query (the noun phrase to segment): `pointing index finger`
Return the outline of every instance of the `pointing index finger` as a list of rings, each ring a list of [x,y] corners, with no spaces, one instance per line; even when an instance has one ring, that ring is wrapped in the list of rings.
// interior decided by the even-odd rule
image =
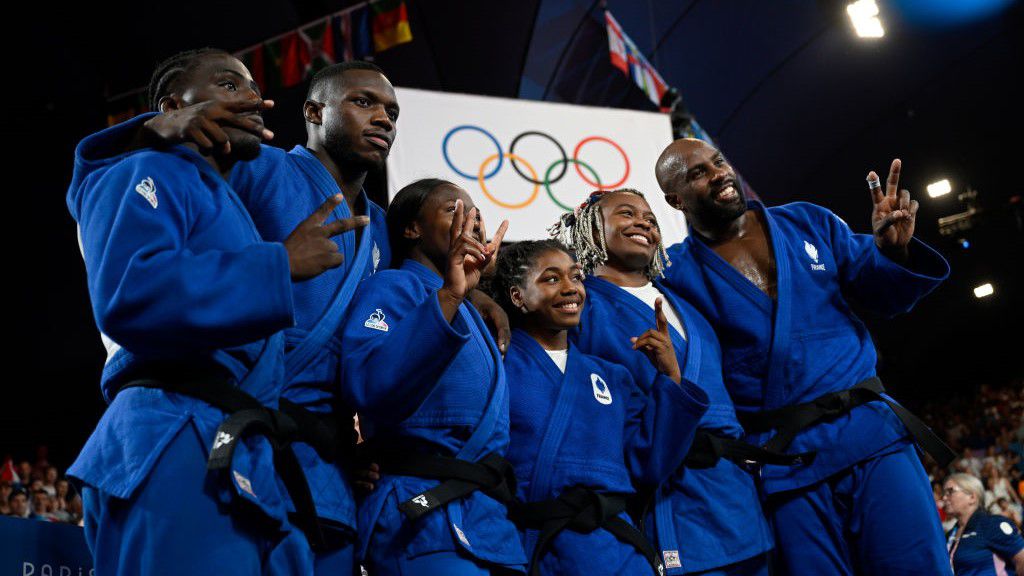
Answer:
[[[657,330],[663,334],[668,334],[668,322],[663,310],[663,299],[659,297],[655,302],[655,312]]]

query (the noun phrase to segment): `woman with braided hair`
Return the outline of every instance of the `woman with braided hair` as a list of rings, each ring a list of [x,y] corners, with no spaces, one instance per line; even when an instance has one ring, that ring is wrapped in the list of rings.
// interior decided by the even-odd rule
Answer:
[[[649,341],[634,336],[648,328],[651,310],[661,306],[683,379],[694,383],[706,393],[710,401],[684,463],[660,486],[637,486],[647,496],[636,507],[646,533],[657,546],[668,574],[767,575],[767,553],[772,547],[771,531],[762,513],[749,461],[757,461],[761,455],[756,448],[737,441],[743,433],[722,382],[720,347],[710,325],[694,308],[661,285],[660,278],[667,262],[657,221],[642,193],[629,189],[593,193],[574,213],[564,215],[550,230],[574,252],[588,278],[584,282],[589,300],[569,338],[581,351],[625,366],[641,389],[649,391],[659,377],[656,369],[623,343],[633,341],[633,348],[648,351]]]
[[[513,510],[512,517],[519,525],[530,563],[530,574],[636,575],[661,573],[660,554],[629,520],[625,510],[628,496],[634,493],[633,483],[658,485],[680,465],[708,401],[702,390],[682,379],[664,315],[659,304],[654,315],[657,327],[642,334],[637,344],[657,374],[647,392],[639,388],[626,368],[584,353],[568,342],[567,332],[577,325],[586,300],[582,269],[556,240],[520,242],[502,251],[492,285],[495,300],[506,309],[514,328],[504,363],[509,386],[510,439],[508,456],[518,480],[518,496],[525,504]]]

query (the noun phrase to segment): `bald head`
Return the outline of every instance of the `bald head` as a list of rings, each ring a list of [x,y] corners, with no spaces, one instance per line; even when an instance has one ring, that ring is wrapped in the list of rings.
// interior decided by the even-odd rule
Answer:
[[[668,204],[684,212],[691,223],[700,229],[703,225],[734,220],[744,213],[746,208],[735,172],[722,155],[713,145],[699,139],[685,138],[674,141],[662,152],[655,167],[657,180]]]
[[[660,156],[656,164],[656,178],[661,189],[667,194],[672,186],[672,180],[685,175],[688,166],[687,159],[692,152],[702,147],[710,148],[715,151],[714,147],[701,140],[692,138],[684,138],[676,140],[666,147]]]

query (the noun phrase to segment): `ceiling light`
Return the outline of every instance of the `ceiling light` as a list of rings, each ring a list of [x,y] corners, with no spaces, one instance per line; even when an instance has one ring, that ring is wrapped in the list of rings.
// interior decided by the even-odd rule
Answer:
[[[974,288],[974,295],[978,298],[984,298],[990,296],[994,293],[994,289],[991,283],[985,283],[985,284],[978,286]]]
[[[884,30],[878,16],[879,12],[879,8],[874,0],[859,0],[848,5],[847,10],[857,34],[863,38],[878,38],[884,36]]]
[[[930,197],[935,198],[950,193],[952,189],[948,179],[943,179],[927,186],[927,191]]]

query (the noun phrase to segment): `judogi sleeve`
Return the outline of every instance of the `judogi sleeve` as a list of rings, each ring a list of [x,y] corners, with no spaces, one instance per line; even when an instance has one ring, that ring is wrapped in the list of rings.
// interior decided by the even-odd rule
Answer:
[[[209,192],[194,175],[196,167],[170,154],[145,153],[141,159],[128,159],[112,169],[85,178],[79,213],[80,237],[94,312],[100,330],[124,348],[136,353],[159,357],[231,347],[257,340],[293,324],[293,311],[288,256],[282,244],[255,241],[237,250],[193,250],[186,246],[196,213],[193,196]],[[146,182],[152,185],[153,196],[146,198]]]
[[[636,483],[651,486],[658,485],[678,469],[690,448],[699,422],[709,405],[706,392],[683,379],[679,385],[663,374],[657,374],[648,394],[644,394],[624,367],[617,366],[616,375],[630,392],[624,432],[625,436],[624,448],[627,468]]]
[[[377,422],[399,422],[415,411],[437,383],[443,373],[470,337],[469,330],[458,330],[444,318],[435,291],[423,298],[423,289],[402,271],[389,270],[375,274],[360,284],[342,331],[342,397],[358,412]]]
[[[821,217],[826,228],[837,265],[842,289],[861,304],[879,313],[890,316],[909,311],[917,301],[938,286],[949,274],[949,265],[940,254],[916,238],[912,238],[909,248],[910,256],[905,266],[890,260],[876,246],[872,235],[853,233],[847,224],[830,211],[819,208]]]

